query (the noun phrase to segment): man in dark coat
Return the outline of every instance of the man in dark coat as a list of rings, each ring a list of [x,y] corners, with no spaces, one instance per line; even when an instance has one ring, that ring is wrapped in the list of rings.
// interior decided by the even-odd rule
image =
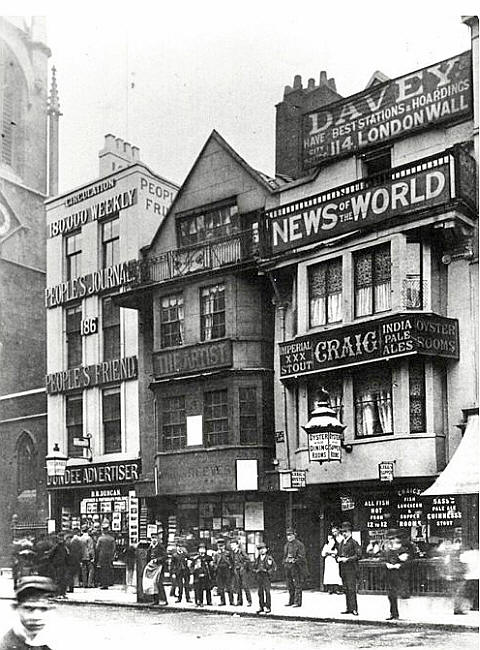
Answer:
[[[232,577],[233,563],[231,551],[226,548],[225,540],[219,539],[217,543],[217,550],[214,556],[214,562],[213,562],[216,578],[216,583],[221,606],[226,605],[225,596],[225,591],[227,592],[229,600],[229,604],[233,605]]]
[[[195,600],[197,606],[203,606],[203,596],[205,592],[206,604],[210,605],[212,604],[211,595],[211,588],[213,580],[213,569],[212,565],[213,561],[212,557],[206,553],[206,548],[204,544],[200,544],[198,548],[198,554],[193,559],[191,569],[193,577]]]
[[[100,588],[104,590],[109,588],[113,583],[113,562],[116,546],[114,538],[110,532],[109,524],[105,522],[102,526],[102,533],[98,539],[96,545],[96,562],[99,572],[99,578]]]
[[[291,528],[287,528],[286,533],[287,541],[284,547],[283,563],[285,572],[287,588],[289,592],[289,601],[285,606],[301,607],[302,603],[302,593],[304,580],[307,574],[306,555],[304,544],[296,538],[296,532]]]
[[[75,528],[72,534],[67,536],[66,543],[69,550],[68,575],[68,591],[73,593],[75,584],[78,583],[81,567],[81,559],[82,551],[80,537],[80,529]]]
[[[392,534],[387,543],[387,547],[384,552],[384,558],[386,574],[386,582],[388,599],[390,604],[390,616],[386,620],[395,620],[399,618],[398,603],[398,595],[401,590],[402,582],[401,570],[409,558],[408,549],[402,545],[402,541],[399,535]]]
[[[358,566],[358,562],[361,557],[361,549],[358,543],[352,537],[352,531],[351,526],[348,522],[344,522],[341,527],[341,531],[343,535],[343,541],[341,541],[338,548],[337,561],[340,566],[340,573],[346,597],[346,610],[341,613],[346,614],[350,613],[356,616],[358,615],[357,594]]]
[[[50,554],[50,561],[53,569],[54,579],[57,585],[58,597],[61,598],[65,598],[67,589],[69,568],[69,551],[66,545],[64,532],[59,532],[57,535],[57,541]]]
[[[233,580],[232,584],[233,590],[237,597],[236,606],[243,606],[243,590],[245,593],[248,608],[252,605],[252,599],[248,581],[251,568],[250,560],[248,556],[243,550],[237,540],[231,540],[231,548],[233,564]]]
[[[182,545],[180,541],[177,540],[176,549],[172,556],[171,570],[172,580],[175,580],[178,590],[176,602],[180,604],[184,591],[186,602],[191,602],[190,597],[190,587],[189,583],[190,575],[190,560],[186,550]]]

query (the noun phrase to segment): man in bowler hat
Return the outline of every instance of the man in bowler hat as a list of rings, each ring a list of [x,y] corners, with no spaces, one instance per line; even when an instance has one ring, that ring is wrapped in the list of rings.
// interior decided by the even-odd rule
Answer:
[[[286,533],[287,542],[284,547],[283,566],[284,564],[287,588],[289,592],[289,601],[285,606],[301,607],[302,603],[302,595],[303,583],[307,574],[306,565],[306,554],[304,544],[296,538],[296,532],[291,528],[287,528]]]
[[[358,617],[357,592],[358,566],[358,562],[361,557],[361,549],[358,543],[352,537],[352,529],[350,523],[344,522],[341,527],[343,538],[338,547],[337,562],[339,563],[340,573],[346,597],[346,610],[341,614],[352,614]]]

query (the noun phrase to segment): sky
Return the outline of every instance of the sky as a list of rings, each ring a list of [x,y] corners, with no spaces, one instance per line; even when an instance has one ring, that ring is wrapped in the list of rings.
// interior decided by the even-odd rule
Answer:
[[[452,56],[470,48],[470,31],[461,21],[461,16],[474,13],[476,3],[407,0],[378,2],[371,0],[326,2],[306,0],[242,0],[238,2],[211,0],[134,1],[86,0],[82,3],[26,2],[16,0],[9,12],[3,4],[3,14],[45,15],[47,20],[47,42],[52,51],[51,64],[56,66],[62,115],[60,126],[60,192],[75,187],[98,177],[98,151],[102,148],[105,134],[111,133],[140,147],[140,159],[156,173],[180,185],[212,130],[216,129],[251,166],[273,176],[274,172],[275,140],[275,105],[282,100],[285,85],[292,85],[295,74],[301,74],[304,85],[311,76],[318,81],[322,69],[335,78],[338,92],[344,97],[362,90],[376,69],[393,78]]]

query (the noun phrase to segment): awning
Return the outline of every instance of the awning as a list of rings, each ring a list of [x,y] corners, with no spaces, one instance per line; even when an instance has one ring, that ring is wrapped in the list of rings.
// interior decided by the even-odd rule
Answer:
[[[479,494],[479,474],[478,470],[479,448],[479,416],[477,413],[469,415],[463,437],[456,451],[446,467],[437,479],[433,485],[423,492],[423,496],[450,495],[456,495]]]

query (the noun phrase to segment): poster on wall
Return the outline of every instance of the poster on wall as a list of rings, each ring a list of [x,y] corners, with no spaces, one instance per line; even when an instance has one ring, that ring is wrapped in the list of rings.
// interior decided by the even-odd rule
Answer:
[[[264,530],[264,511],[263,502],[245,502],[245,531],[257,531]]]

